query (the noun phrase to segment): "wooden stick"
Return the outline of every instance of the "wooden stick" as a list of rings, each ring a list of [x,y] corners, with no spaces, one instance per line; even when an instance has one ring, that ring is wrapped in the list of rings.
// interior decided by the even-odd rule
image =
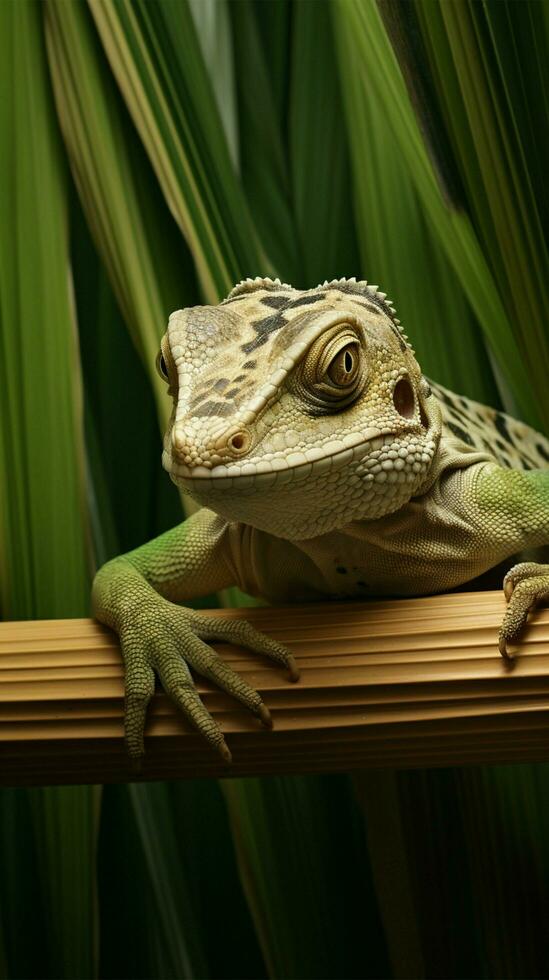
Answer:
[[[511,670],[497,654],[497,632],[505,606],[500,592],[474,592],[392,601],[331,603],[277,609],[215,610],[208,615],[249,618],[257,628],[289,645],[301,665],[302,680],[291,685],[282,672],[254,654],[226,645],[215,645],[230,664],[261,692],[274,720],[274,731],[266,731],[238,704],[200,677],[196,680],[206,706],[222,726],[233,754],[233,766],[227,769],[175,711],[167,697],[159,691],[150,708],[142,780],[204,776],[215,777],[361,769],[367,767],[407,767],[545,760],[549,759],[549,609],[537,610],[525,631]],[[122,741],[123,684],[121,659],[116,636],[90,619],[0,623],[0,782],[5,785],[109,782],[134,780]]]

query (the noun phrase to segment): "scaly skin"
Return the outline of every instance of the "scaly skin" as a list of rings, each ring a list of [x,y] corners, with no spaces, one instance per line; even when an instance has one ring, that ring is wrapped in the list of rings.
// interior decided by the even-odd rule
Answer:
[[[533,547],[547,544],[549,540],[549,472],[530,471],[526,472],[507,470],[494,467],[477,486],[477,498],[485,516],[486,526],[493,537],[508,539],[510,553],[516,552],[521,547]],[[531,562],[522,562],[513,566],[505,576],[503,586],[508,605],[499,633],[499,649],[504,658],[513,659],[507,645],[517,639],[536,603],[549,596],[549,566]]]
[[[172,314],[157,363],[173,399],[173,411],[164,442],[163,464],[176,484],[206,506],[181,526],[101,568],[92,588],[95,616],[118,632],[125,664],[127,747],[137,766],[142,755],[146,710],[153,693],[155,672],[184,715],[228,762],[231,756],[222,733],[199,700],[189,668],[215,681],[270,727],[270,714],[258,695],[213,652],[206,640],[224,640],[241,644],[285,666],[294,681],[299,674],[290,652],[240,620],[212,620],[178,604],[232,585],[274,601],[389,594],[416,595],[453,588],[526,548],[549,543],[549,441],[523,424],[426,381],[386,295],[366,283],[343,279],[303,292],[274,280],[243,281],[218,307],[198,307]],[[500,652],[507,657],[534,603],[549,593],[549,566],[521,562],[506,575],[504,586],[509,603],[500,634]]]
[[[287,667],[292,680],[297,680],[299,675],[294,659],[286,649],[241,620],[213,620],[196,611],[174,604],[224,588],[234,581],[224,547],[226,524],[204,508],[181,525],[136,550],[106,563],[95,577],[92,595],[94,612],[98,619],[118,632],[125,664],[125,733],[128,752],[137,765],[144,751],[143,738],[146,710],[154,692],[156,671],[165,690],[191,723],[226,761],[230,763],[231,755],[219,727],[204,707],[196,691],[189,668],[212,680],[253,712],[267,728],[272,726],[270,715],[259,695],[208,646],[205,640],[226,641],[252,649]]]

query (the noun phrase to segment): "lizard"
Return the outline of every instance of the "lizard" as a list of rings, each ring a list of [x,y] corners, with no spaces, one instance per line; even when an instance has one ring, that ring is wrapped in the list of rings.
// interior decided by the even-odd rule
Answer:
[[[175,485],[202,506],[181,525],[102,566],[94,578],[92,596],[95,617],[118,632],[125,668],[125,737],[129,755],[138,769],[143,754],[146,712],[155,688],[155,674],[186,718],[228,763],[232,757],[220,727],[206,710],[194,686],[191,668],[235,697],[270,728],[270,713],[260,696],[208,645],[211,640],[240,644],[270,658],[297,680],[300,672],[290,651],[243,620],[212,619],[183,604],[233,585],[275,603],[371,596],[415,596],[451,590],[527,548],[549,544],[549,439],[509,416],[449,391],[424,376],[390,299],[378,287],[356,278],[327,281],[313,289],[301,290],[275,279],[258,277],[242,280],[220,304],[197,306],[172,312],[156,362],[173,404],[163,444],[162,463]],[[534,603],[549,593],[549,565],[521,561],[507,572],[503,585],[508,602],[499,635],[499,651],[507,659]]]

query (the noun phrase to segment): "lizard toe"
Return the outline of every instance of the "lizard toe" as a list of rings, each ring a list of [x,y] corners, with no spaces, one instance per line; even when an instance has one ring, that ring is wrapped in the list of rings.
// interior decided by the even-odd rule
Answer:
[[[505,598],[509,601],[513,593],[514,589],[518,583],[530,578],[535,578],[540,576],[540,570],[546,566],[541,566],[537,563],[533,562],[522,562],[515,565],[506,573],[503,583],[503,587]]]
[[[256,629],[248,621],[241,619],[223,619],[215,620],[204,617],[199,621],[197,616],[198,629],[197,634],[201,639],[216,640],[242,646],[252,651],[263,655],[287,668],[292,682],[299,680],[300,672],[294,657],[287,647]]]
[[[508,649],[508,644],[517,641],[521,632],[526,624],[530,612],[538,602],[549,596],[549,566],[532,563],[520,563],[508,572],[504,582],[504,589],[508,604],[499,634],[499,651],[507,659],[512,659],[512,655]]]

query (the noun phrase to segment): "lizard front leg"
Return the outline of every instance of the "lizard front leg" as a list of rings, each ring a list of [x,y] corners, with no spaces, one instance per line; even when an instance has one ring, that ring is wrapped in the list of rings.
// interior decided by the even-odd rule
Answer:
[[[485,526],[487,543],[495,539],[505,544],[507,554],[515,553],[521,549],[549,544],[549,471],[522,471],[510,470],[491,465],[482,468],[476,481],[475,495]],[[517,640],[531,611],[539,601],[549,597],[549,565],[530,562],[521,562],[512,567],[504,578],[503,588],[508,604],[499,634],[499,650],[506,659],[513,659],[507,645]]]
[[[266,727],[271,727],[270,715],[260,696],[211,649],[206,640],[222,640],[247,647],[287,667],[293,680],[299,677],[294,659],[286,648],[260,633],[244,620],[212,619],[196,611],[175,604],[210,593],[234,584],[225,521],[204,508],[181,525],[137,549],[110,561],[99,570],[94,581],[92,595],[94,616],[118,632],[125,668],[125,737],[129,754],[138,768],[144,749],[144,729],[147,708],[153,694],[157,673],[165,690],[189,721],[228,763],[232,758],[220,728],[203,705],[193,683],[190,668],[213,681],[252,711]]]
[[[523,562],[515,565],[506,574],[503,585],[505,597],[509,601],[499,635],[499,651],[507,659],[513,659],[513,655],[509,650],[507,644],[516,641],[527,620],[529,614],[540,601],[549,598],[549,565],[530,562]]]

